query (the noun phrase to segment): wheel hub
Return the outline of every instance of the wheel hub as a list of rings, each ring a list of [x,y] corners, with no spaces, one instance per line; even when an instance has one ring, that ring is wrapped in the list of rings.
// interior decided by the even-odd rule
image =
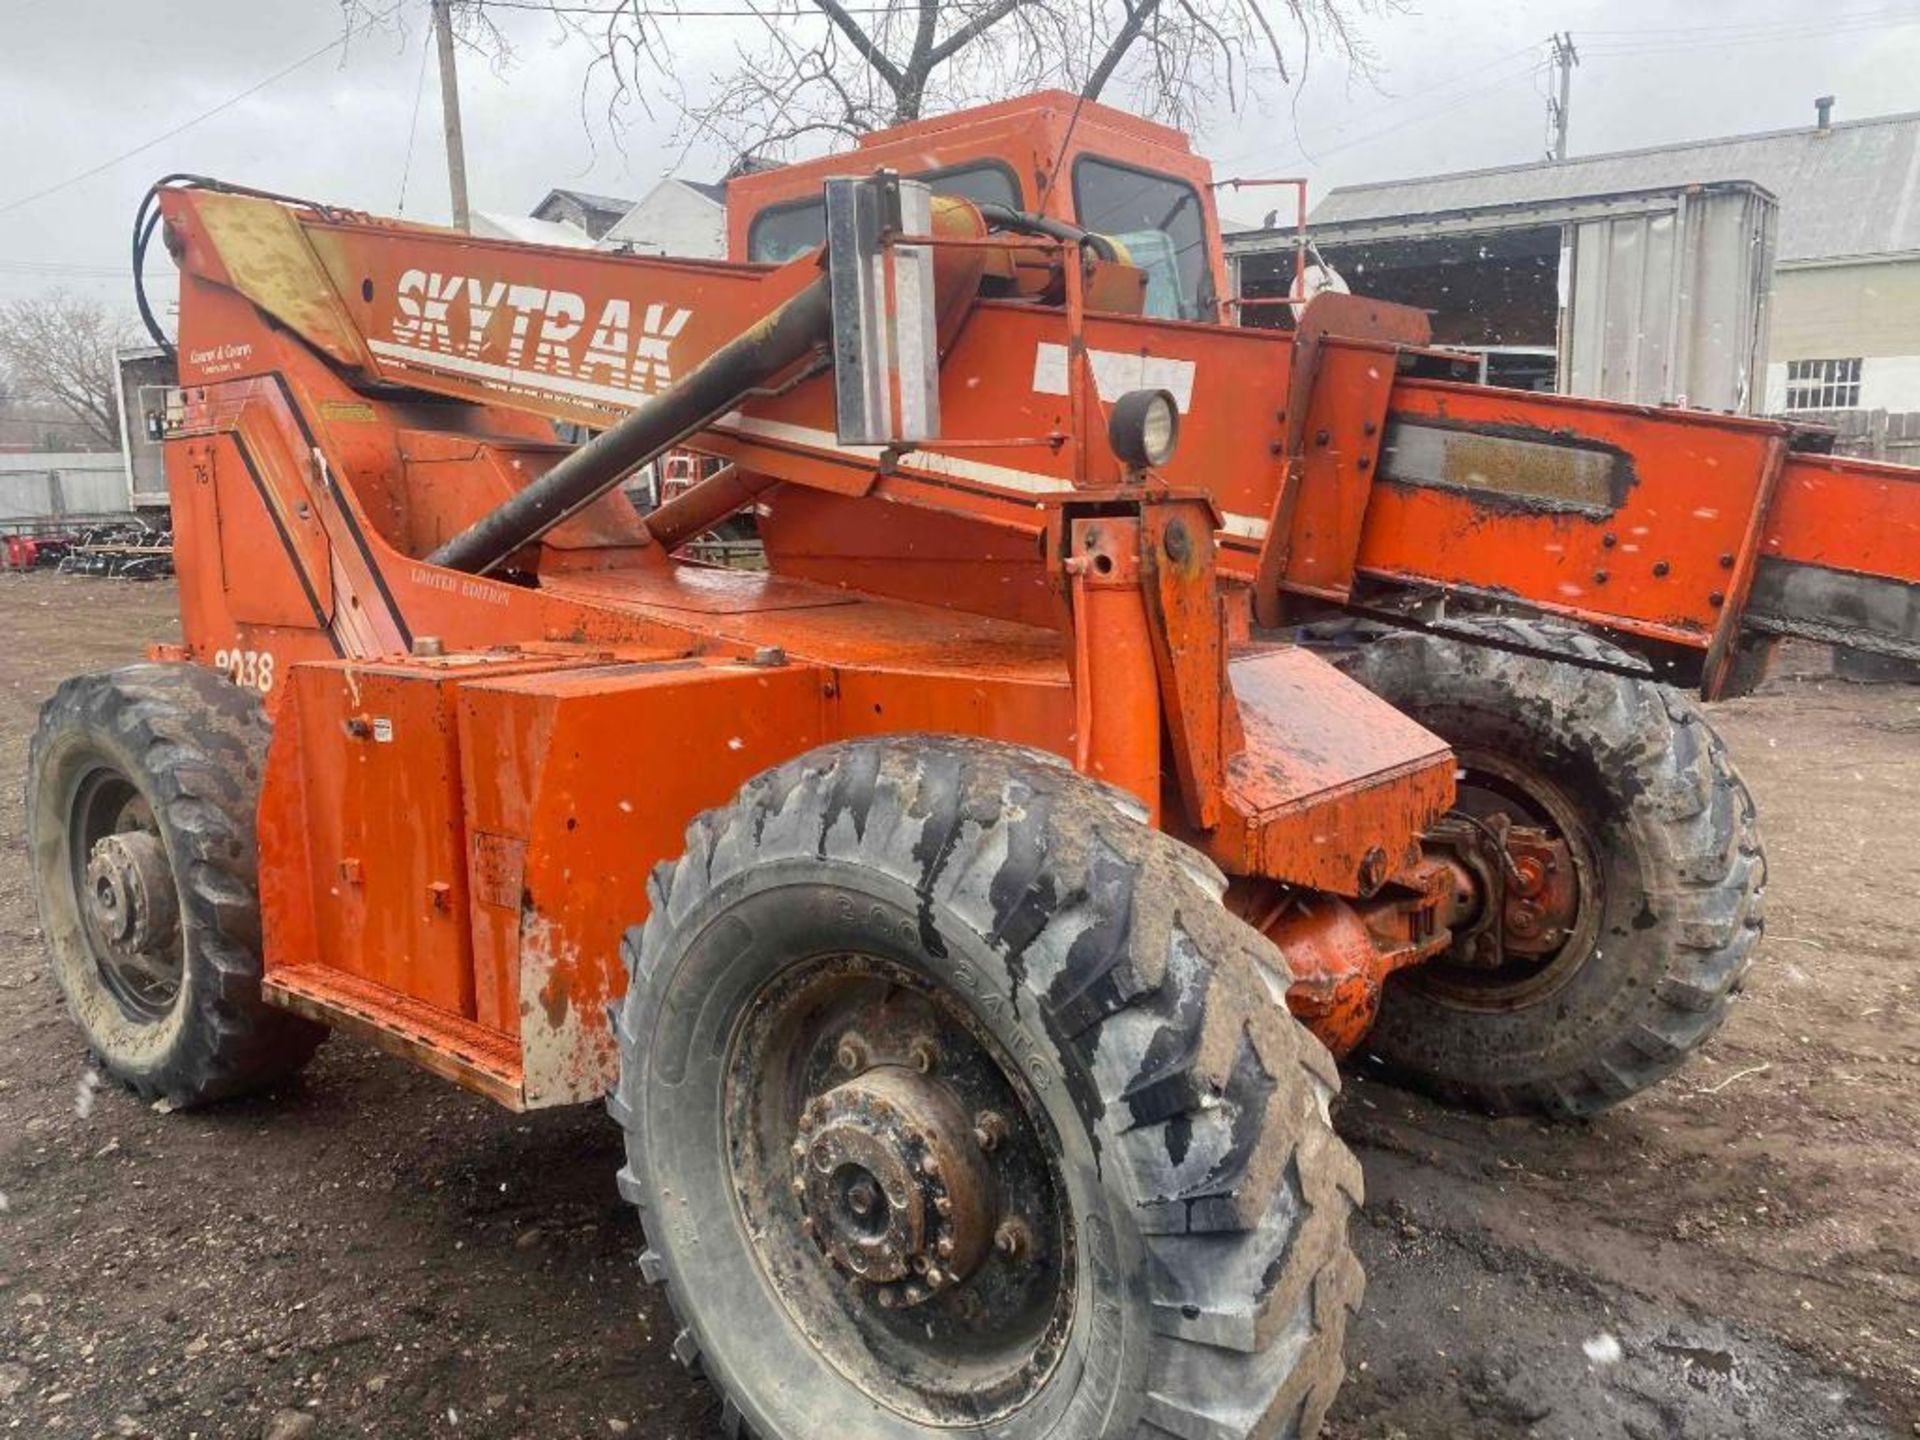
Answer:
[[[803,1227],[830,1262],[848,1278],[871,1286],[874,1302],[886,1309],[916,1305],[973,1274],[990,1249],[997,1220],[986,1160],[976,1139],[975,1124],[952,1094],[937,1081],[903,1066],[881,1065],[814,1097],[802,1112],[792,1150],[795,1165],[794,1192],[802,1207]]]
[[[727,1062],[727,1148],[738,1220],[774,1293],[823,1358],[886,1408],[923,1426],[990,1426],[1020,1409],[1050,1383],[1070,1332],[1078,1292],[1074,1216],[1061,1168],[1062,1148],[1046,1108],[1017,1063],[965,1003],[911,964],[859,950],[817,954],[788,967],[758,990],[733,1031]]]
[[[1455,808],[1428,836],[1453,862],[1457,880],[1450,952],[1409,973],[1409,982],[1437,998],[1467,1008],[1503,1011],[1536,1002],[1566,982],[1595,950],[1603,902],[1598,844],[1576,804],[1554,783],[1511,758],[1473,749],[1455,750],[1462,773]]]
[[[85,872],[85,904],[98,932],[111,948],[124,955],[148,954],[169,948],[177,935],[178,905],[164,848],[158,836],[142,830],[105,835],[92,846]]]

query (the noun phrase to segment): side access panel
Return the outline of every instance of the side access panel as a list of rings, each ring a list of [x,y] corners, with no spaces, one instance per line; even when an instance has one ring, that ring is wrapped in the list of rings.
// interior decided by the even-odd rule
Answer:
[[[260,883],[267,998],[327,1023],[360,1030],[432,1069],[508,1104],[518,1093],[516,1056],[508,1038],[478,1022],[467,911],[468,871],[454,700],[460,685],[478,674],[559,665],[563,659],[469,657],[371,664],[343,661],[297,665],[286,675],[263,790],[260,817]]]
[[[371,1041],[516,1110],[589,1100],[605,1093],[616,1071],[606,1006],[624,992],[620,937],[646,917],[648,872],[684,849],[689,820],[728,799],[752,776],[822,742],[826,681],[815,668],[661,656],[617,660],[573,654],[464,655],[372,665],[338,662],[295,667],[276,729],[261,810],[261,885],[268,999]]]
[[[523,1108],[581,1102],[603,1097],[618,1073],[606,1008],[626,990],[619,942],[649,912],[646,882],[654,866],[683,852],[692,817],[727,802],[753,776],[823,743],[824,673],[809,667],[685,661],[676,664],[617,666],[487,679],[463,688],[459,702],[459,729],[472,877],[470,910],[479,1015],[486,1025],[517,1038]]]

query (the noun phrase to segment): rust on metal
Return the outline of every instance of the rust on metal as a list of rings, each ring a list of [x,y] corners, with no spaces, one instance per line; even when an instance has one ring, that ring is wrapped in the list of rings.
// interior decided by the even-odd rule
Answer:
[[[727,1144],[733,1192],[756,1236],[771,1290],[824,1353],[903,1412],[930,1421],[978,1420],[1012,1413],[1058,1366],[1074,1310],[1077,1267],[1054,1130],[1027,1078],[970,1009],[907,968],[876,955],[840,953],[791,967],[759,989],[734,1033],[728,1059]]]
[[[892,1289],[895,1303],[907,1308],[970,1276],[991,1245],[994,1220],[985,1151],[975,1142],[971,1125],[952,1093],[916,1067],[876,1067],[814,1098],[801,1116],[794,1151],[808,1231],[827,1258],[847,1277]]]

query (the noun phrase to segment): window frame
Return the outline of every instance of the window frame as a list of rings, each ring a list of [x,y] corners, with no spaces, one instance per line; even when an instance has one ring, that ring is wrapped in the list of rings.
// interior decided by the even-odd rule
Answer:
[[[1847,357],[1818,357],[1787,360],[1783,410],[1788,412],[1859,409],[1865,357]]]
[[[1208,215],[1199,187],[1192,181],[1170,173],[1122,160],[1094,151],[1082,151],[1073,158],[1070,181],[1076,222],[1090,231],[1097,228],[1088,223],[1082,197],[1082,171],[1091,164],[1184,188],[1191,198],[1200,230],[1200,285],[1190,301],[1198,314],[1161,317],[1202,324],[1214,318],[1219,304],[1218,286],[1211,262],[1212,252],[1207,228]]]

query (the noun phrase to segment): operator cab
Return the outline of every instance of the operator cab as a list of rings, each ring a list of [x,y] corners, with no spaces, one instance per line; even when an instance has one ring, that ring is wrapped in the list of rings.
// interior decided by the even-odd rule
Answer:
[[[1154,318],[1216,322],[1226,280],[1208,167],[1178,131],[1057,90],[863,136],[854,151],[734,177],[727,186],[729,258],[772,264],[788,261],[825,243],[825,218],[820,186],[827,177],[891,169],[928,183],[935,193],[1063,220],[1121,243],[1132,263],[1146,272],[1145,313]]]

